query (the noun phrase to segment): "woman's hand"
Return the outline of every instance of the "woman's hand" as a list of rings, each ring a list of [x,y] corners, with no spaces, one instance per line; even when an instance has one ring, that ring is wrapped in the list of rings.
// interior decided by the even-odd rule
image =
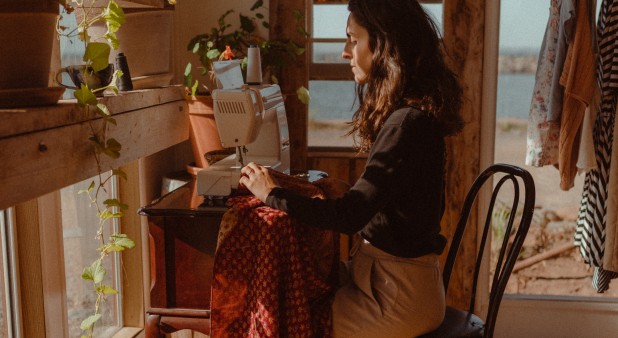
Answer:
[[[239,183],[244,185],[255,196],[263,202],[265,201],[272,189],[279,186],[278,185],[273,177],[269,174],[268,169],[253,162],[251,162],[241,169],[241,176]]]

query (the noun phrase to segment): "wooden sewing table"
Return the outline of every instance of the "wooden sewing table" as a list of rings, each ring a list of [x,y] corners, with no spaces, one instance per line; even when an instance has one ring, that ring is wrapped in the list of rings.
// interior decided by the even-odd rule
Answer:
[[[138,214],[148,217],[148,227],[150,242],[151,275],[150,306],[146,311],[145,338],[159,338],[166,334],[185,329],[189,329],[210,335],[211,288],[212,284],[214,258],[220,223],[226,207],[203,207],[204,197],[196,195],[196,183],[194,179],[156,200],[149,205],[139,209]],[[324,172],[311,170],[303,176],[312,182],[326,176]]]
[[[221,217],[225,211],[225,207],[215,208],[199,207],[205,197],[195,195],[195,181],[193,180],[139,210],[140,215],[148,216],[151,259],[151,272],[150,307],[147,311],[145,334],[146,338],[159,338],[165,333],[170,333],[183,329],[189,329],[210,335],[210,303],[214,256]]]

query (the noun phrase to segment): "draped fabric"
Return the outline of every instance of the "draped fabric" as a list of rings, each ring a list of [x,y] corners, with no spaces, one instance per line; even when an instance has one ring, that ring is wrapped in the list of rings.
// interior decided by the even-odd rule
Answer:
[[[564,86],[563,108],[561,113],[558,169],[560,174],[560,188],[566,191],[574,187],[575,176],[577,172],[577,164],[582,132],[583,123],[587,108],[592,102],[596,92],[595,51],[594,7],[590,0],[582,0],[577,2],[574,32],[569,39],[567,53],[559,83]]]
[[[602,4],[597,26],[597,31],[599,47],[599,60],[597,70],[597,78],[601,91],[601,106],[595,122],[593,135],[597,168],[589,171],[586,175],[584,184],[581,204],[577,222],[577,230],[575,236],[575,244],[579,246],[581,255],[587,263],[594,267],[593,286],[599,293],[607,290],[611,279],[618,277],[618,273],[603,269],[603,259],[606,228],[607,203],[614,123],[616,111],[616,90],[618,86],[618,0],[605,0]]]
[[[337,233],[300,224],[283,212],[266,206],[252,195],[235,196],[228,200],[229,210],[224,214],[215,257],[211,307],[212,337],[328,337],[332,335],[331,308],[338,280],[339,242]],[[311,197],[333,197],[341,193],[328,179],[322,179],[314,184],[277,173],[280,185]]]

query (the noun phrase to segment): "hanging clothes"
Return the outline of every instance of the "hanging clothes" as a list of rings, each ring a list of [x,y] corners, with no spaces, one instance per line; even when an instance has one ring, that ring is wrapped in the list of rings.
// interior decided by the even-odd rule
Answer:
[[[574,24],[575,10],[575,0],[551,0],[550,15],[540,52],[528,122],[526,165],[539,166],[558,164],[560,123],[563,99],[563,89],[559,82],[567,52],[567,39],[571,36]]]
[[[579,246],[581,255],[588,264],[595,267],[593,279],[593,286],[599,293],[607,290],[611,279],[618,277],[618,273],[603,269],[604,248],[606,232],[608,184],[613,137],[613,132],[616,109],[616,90],[618,86],[618,0],[604,0],[601,7],[601,11],[597,26],[597,34],[599,46],[599,58],[597,70],[597,78],[601,92],[601,107],[596,119],[593,133],[597,168],[589,171],[586,175],[584,184],[581,204],[577,222],[577,230],[575,236],[575,244]]]
[[[586,110],[593,100],[597,83],[595,73],[595,50],[594,7],[590,0],[579,0],[577,4],[574,32],[568,42],[568,47],[560,82],[564,88],[563,107],[560,120],[559,152],[558,167],[560,175],[560,188],[566,191],[574,187],[581,134],[581,130]]]
[[[615,162],[610,168],[608,187],[607,212],[606,223],[606,232],[603,261],[603,268],[610,271],[618,271],[618,164]],[[613,137],[611,157],[613,159],[618,158],[618,137]],[[618,119],[614,119],[614,133],[618,127]]]

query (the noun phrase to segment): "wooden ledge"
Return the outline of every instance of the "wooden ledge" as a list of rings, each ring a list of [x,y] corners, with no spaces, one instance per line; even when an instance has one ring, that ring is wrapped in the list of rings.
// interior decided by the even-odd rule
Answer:
[[[0,110],[0,117],[5,121],[0,126],[0,186],[3,192],[0,196],[0,210],[89,178],[97,174],[96,162],[92,153],[93,149],[88,139],[91,134],[89,120],[95,128],[100,128],[104,121],[98,116],[83,116],[75,100],[67,100],[53,106]],[[102,169],[108,170],[157,152],[189,139],[189,124],[187,104],[179,85],[164,88],[133,91],[114,96],[108,96],[99,99],[106,104],[117,122],[116,126],[108,124],[106,132],[108,137],[113,137],[122,144],[121,156],[117,160],[103,156]]]

